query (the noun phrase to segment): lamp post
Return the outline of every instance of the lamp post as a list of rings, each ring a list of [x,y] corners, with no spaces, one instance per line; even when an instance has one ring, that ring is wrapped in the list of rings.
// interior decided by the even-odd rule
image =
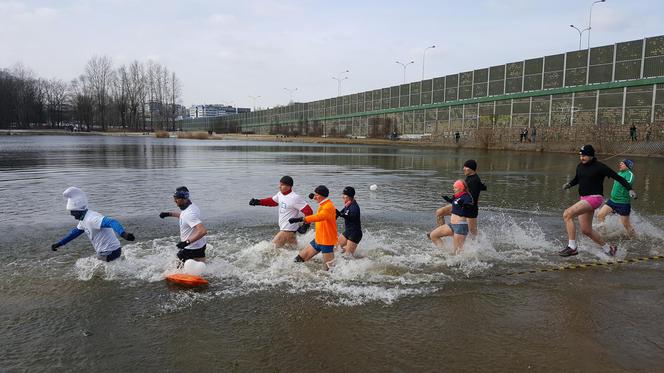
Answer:
[[[587,29],[588,31],[588,49],[590,49],[590,35],[592,16],[592,10],[594,5],[598,3],[602,3],[606,1],[607,0],[596,0],[591,4],[589,14],[589,21]]]
[[[406,69],[408,65],[413,64],[414,64],[414,61],[411,61],[407,63],[403,63],[399,61],[397,61],[395,62],[403,67],[403,82],[405,85],[406,81]]]
[[[436,47],[435,44],[424,49],[423,54],[422,71],[422,78],[421,80],[423,81],[425,77],[425,64],[426,52],[428,49],[432,49]]]
[[[338,92],[337,96],[338,98],[341,94],[341,85],[342,81],[348,79],[348,77],[347,76],[343,77],[342,78],[343,74],[349,73],[349,70],[347,70],[340,72],[336,77],[332,77],[332,79],[336,80],[338,84]]]
[[[252,110],[255,111],[256,111],[256,101],[257,99],[263,97],[259,95],[257,96],[253,96],[249,95],[251,96],[247,96],[252,99],[253,103]]]
[[[576,30],[579,34],[579,50],[583,49],[582,48],[582,33],[586,31],[589,31],[589,28],[586,28],[582,30],[577,27],[573,25],[570,25],[570,27]]]
[[[293,94],[299,89],[297,88],[285,88],[283,89],[290,93],[290,99],[289,103],[290,105],[293,101]]]

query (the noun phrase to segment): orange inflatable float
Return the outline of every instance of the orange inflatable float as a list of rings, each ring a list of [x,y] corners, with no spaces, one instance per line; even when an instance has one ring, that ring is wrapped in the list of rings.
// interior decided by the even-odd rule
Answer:
[[[201,277],[193,275],[180,273],[170,275],[166,276],[166,280],[175,283],[182,285],[189,286],[194,286],[209,285],[208,281]]]

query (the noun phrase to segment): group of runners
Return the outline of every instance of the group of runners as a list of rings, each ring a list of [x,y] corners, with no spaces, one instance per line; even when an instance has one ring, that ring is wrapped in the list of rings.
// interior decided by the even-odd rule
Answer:
[[[279,229],[271,241],[277,247],[297,248],[297,234],[307,233],[311,223],[315,225],[315,236],[295,257],[294,262],[306,262],[321,252],[327,270],[334,264],[335,251],[353,257],[363,236],[361,222],[360,206],[355,199],[355,189],[349,185],[342,190],[343,208],[337,209],[329,197],[329,189],[324,185],[318,185],[308,197],[319,205],[315,214],[305,199],[293,191],[294,179],[289,176],[284,176],[279,180],[278,191],[275,195],[261,199],[250,198],[249,206],[278,207]],[[618,162],[618,173],[596,159],[593,145],[583,145],[579,151],[580,162],[577,166],[574,178],[563,185],[563,191],[577,185],[580,200],[565,210],[563,215],[568,237],[568,245],[558,254],[566,257],[578,254],[574,218],[578,219],[581,232],[598,244],[607,255],[614,256],[617,250],[616,245],[607,243],[593,227],[594,211],[602,206],[598,213],[598,220],[603,223],[608,213],[617,213],[631,238],[636,234],[630,222],[631,200],[636,198],[636,192],[632,189],[634,161],[627,159]],[[449,203],[435,211],[438,226],[427,235],[436,247],[444,247],[442,238],[452,236],[454,254],[461,253],[467,236],[476,236],[480,192],[488,190],[477,173],[477,162],[471,159],[463,163],[464,180],[456,180],[452,186],[453,196],[442,196]],[[70,187],[62,193],[67,200],[66,208],[78,223],[65,237],[50,247],[54,251],[84,233],[89,237],[99,259],[108,262],[121,257],[121,246],[116,234],[128,241],[134,241],[136,236],[125,231],[124,227],[116,220],[89,209],[86,193],[76,187]],[[192,201],[188,187],[177,187],[172,199],[180,211],[160,212],[159,218],[176,217],[179,221],[180,235],[177,257],[182,263],[189,259],[204,261],[208,233],[202,221],[200,209]],[[615,179],[610,197],[604,205],[603,181],[605,177]],[[339,235],[337,228],[337,218],[343,218],[345,230]],[[451,222],[445,222],[448,215]]]

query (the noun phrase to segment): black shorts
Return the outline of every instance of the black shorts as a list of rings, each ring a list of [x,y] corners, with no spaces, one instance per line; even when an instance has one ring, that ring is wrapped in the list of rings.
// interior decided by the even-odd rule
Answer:
[[[103,261],[110,262],[120,257],[121,255],[121,247],[117,249],[112,251],[104,255],[97,255],[98,259]]]
[[[362,232],[361,231],[357,232],[351,232],[345,231],[342,235],[348,240],[353,242],[357,244],[359,244],[363,236]]]
[[[468,218],[477,218],[479,210],[477,205],[472,205],[472,207],[464,207],[464,216]]]
[[[182,249],[178,251],[177,256],[182,262],[184,262],[189,259],[204,258],[205,258],[205,253],[206,245],[204,245],[204,246],[198,249]]]

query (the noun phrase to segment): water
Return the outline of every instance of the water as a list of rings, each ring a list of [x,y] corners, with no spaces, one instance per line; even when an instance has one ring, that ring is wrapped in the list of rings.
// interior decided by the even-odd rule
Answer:
[[[561,211],[576,200],[575,192],[560,192],[560,186],[572,177],[577,159],[575,155],[331,145],[161,139],[132,137],[1,137],[0,142],[0,254],[0,339],[0,371],[313,371],[460,371],[495,370],[655,371],[664,366],[664,290],[663,261],[530,275],[498,276],[506,273],[607,259],[593,243],[581,237],[581,255],[564,260],[554,253],[566,243]],[[334,203],[341,205],[340,191],[347,185],[355,186],[366,232],[354,260],[340,259],[332,272],[323,272],[320,258],[303,265],[291,262],[297,251],[275,249],[268,243],[276,231],[277,209],[247,206],[249,199],[274,195],[279,178],[286,173],[294,177],[296,192],[306,196],[318,183],[329,186]],[[481,196],[480,236],[467,244],[462,256],[433,248],[424,235],[434,227],[433,211],[445,202],[440,197],[461,174],[460,166],[468,157],[478,160],[480,176],[490,189]],[[664,254],[664,219],[661,208],[664,185],[660,159],[637,158],[635,172],[638,195],[632,218],[640,237],[628,241],[616,217],[610,216],[604,234],[620,246],[619,259]],[[208,288],[189,290],[166,284],[163,276],[175,270],[176,219],[158,219],[159,211],[173,210],[172,191],[186,184],[203,213],[208,232]],[[73,184],[87,191],[90,208],[118,219],[138,240],[123,247],[124,260],[109,263],[98,262],[85,235],[53,253],[49,247],[76,224],[65,210],[62,191]],[[311,232],[298,240],[301,247],[314,236]],[[605,162],[614,167],[619,156]]]

